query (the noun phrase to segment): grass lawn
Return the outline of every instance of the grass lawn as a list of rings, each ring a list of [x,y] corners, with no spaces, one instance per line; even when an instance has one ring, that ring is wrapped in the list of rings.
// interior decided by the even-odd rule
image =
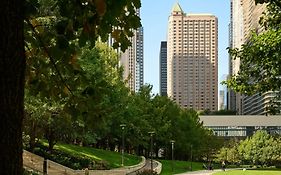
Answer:
[[[219,172],[212,174],[215,175],[281,175],[281,171],[275,170],[245,170],[247,171],[239,170],[230,170],[232,171]]]
[[[174,174],[181,173],[185,172],[190,171],[190,162],[186,161],[174,161],[173,163],[174,171],[172,171],[172,161],[170,160],[159,160],[162,164],[162,171],[160,175],[169,175]],[[196,162],[192,162],[192,171],[202,170],[202,163]]]
[[[103,150],[101,149],[97,149],[90,147],[83,147],[75,145],[69,144],[57,143],[54,148],[55,149],[62,151],[68,154],[82,155],[97,160],[103,160],[107,161],[110,165],[111,168],[116,168],[121,167],[121,153]],[[124,156],[124,165],[127,166],[135,165],[141,162],[141,158],[137,156],[131,155],[125,153]],[[48,143],[44,142],[44,144],[48,145]]]

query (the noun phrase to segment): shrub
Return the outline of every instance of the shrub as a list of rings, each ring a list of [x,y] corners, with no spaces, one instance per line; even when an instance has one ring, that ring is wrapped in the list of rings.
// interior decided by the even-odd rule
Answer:
[[[23,175],[39,175],[39,174],[31,170],[28,170],[24,168],[23,171]]]
[[[33,151],[34,153],[43,157],[47,159],[51,160],[68,167],[76,170],[80,169],[79,170],[87,168],[91,170],[93,169],[104,170],[110,169],[110,166],[108,162],[104,160],[100,161],[96,161],[91,159],[86,156],[84,156],[73,154],[69,154],[55,149],[50,152],[49,152],[47,147],[43,145],[38,145]]]

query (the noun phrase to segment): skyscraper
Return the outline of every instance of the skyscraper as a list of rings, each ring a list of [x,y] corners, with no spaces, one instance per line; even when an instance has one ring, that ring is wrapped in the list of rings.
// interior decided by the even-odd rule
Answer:
[[[224,90],[220,90],[219,92],[218,105],[218,110],[224,110],[225,108],[225,104],[224,106],[225,100],[225,91]]]
[[[168,96],[175,100],[180,106],[187,108],[193,108],[197,110],[203,110],[207,109],[214,111],[218,109],[218,51],[218,20],[214,15],[208,14],[185,14],[179,4],[177,2],[172,9],[171,15],[169,16],[168,29],[167,52],[167,92]]]
[[[128,87],[129,87],[131,91],[139,91],[139,90],[143,84],[144,77],[143,68],[144,63],[143,52],[143,27],[141,27],[134,31],[134,35],[130,40],[132,44],[124,53],[121,53],[121,58],[120,60],[121,64],[124,68],[124,76],[123,74],[124,79],[128,81]],[[140,14],[140,10],[138,8],[137,12],[139,16]]]
[[[167,96],[167,41],[162,41],[160,47],[159,59],[160,67],[160,95],[163,96]]]
[[[231,14],[231,20],[229,29],[230,35],[230,40],[229,45],[230,43],[230,48],[241,48],[241,47],[244,42],[244,22],[243,9],[243,5],[242,0],[231,0],[231,11],[230,16]],[[236,93],[233,91],[229,89],[228,98],[229,99],[228,104],[228,110],[232,110],[237,112],[237,114],[242,114],[242,96],[240,93]],[[229,75],[236,75],[238,72],[240,68],[240,59],[238,58],[234,60],[230,57],[229,66]]]
[[[265,10],[265,4],[255,4],[255,0],[231,0],[231,28],[230,30],[232,37],[230,45],[231,48],[241,48],[241,45],[248,41],[252,30],[254,30],[258,33],[260,33],[264,30],[262,26],[259,25],[259,19]],[[236,94],[230,91],[230,103],[228,104],[232,104],[230,110],[236,110],[238,114],[251,115],[257,115],[266,114],[267,108],[270,104],[270,101],[276,96],[276,92],[268,92],[261,94],[256,94],[252,96],[243,96],[236,93]],[[230,75],[233,76],[237,74],[240,69],[240,59],[232,60],[231,58],[230,63]]]

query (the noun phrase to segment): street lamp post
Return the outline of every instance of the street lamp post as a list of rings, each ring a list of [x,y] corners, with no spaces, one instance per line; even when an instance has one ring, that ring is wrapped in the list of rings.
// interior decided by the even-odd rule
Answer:
[[[191,143],[190,148],[190,153],[191,151],[190,158],[190,169],[192,172],[192,158],[193,160],[192,153],[192,149],[193,145]]]
[[[152,154],[153,150],[153,136],[155,133],[156,132],[152,131],[147,133],[151,134],[150,135],[150,139],[151,143],[150,144],[151,146],[150,151],[151,165],[151,172],[153,172],[153,160],[152,156],[153,152]]]
[[[124,166],[124,130],[126,125],[125,124],[121,124],[120,126],[122,130],[122,147],[121,152],[122,156],[121,157],[121,166]]]
[[[171,142],[172,156],[172,172],[174,172],[174,145],[175,141],[173,140],[169,141]]]

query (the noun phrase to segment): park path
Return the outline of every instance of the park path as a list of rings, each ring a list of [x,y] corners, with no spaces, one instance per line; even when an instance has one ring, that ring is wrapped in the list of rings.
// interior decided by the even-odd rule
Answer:
[[[139,172],[141,172],[145,170],[150,170],[151,168],[151,160],[150,159],[146,159],[146,163],[145,166],[138,170],[134,172],[130,173],[127,174],[130,175],[135,175]],[[157,162],[153,161],[153,165],[152,163],[153,167],[153,169],[157,167],[158,166]]]
[[[187,172],[186,173],[176,174],[177,175],[211,175],[216,172],[221,171],[223,170],[203,170],[201,171]]]

